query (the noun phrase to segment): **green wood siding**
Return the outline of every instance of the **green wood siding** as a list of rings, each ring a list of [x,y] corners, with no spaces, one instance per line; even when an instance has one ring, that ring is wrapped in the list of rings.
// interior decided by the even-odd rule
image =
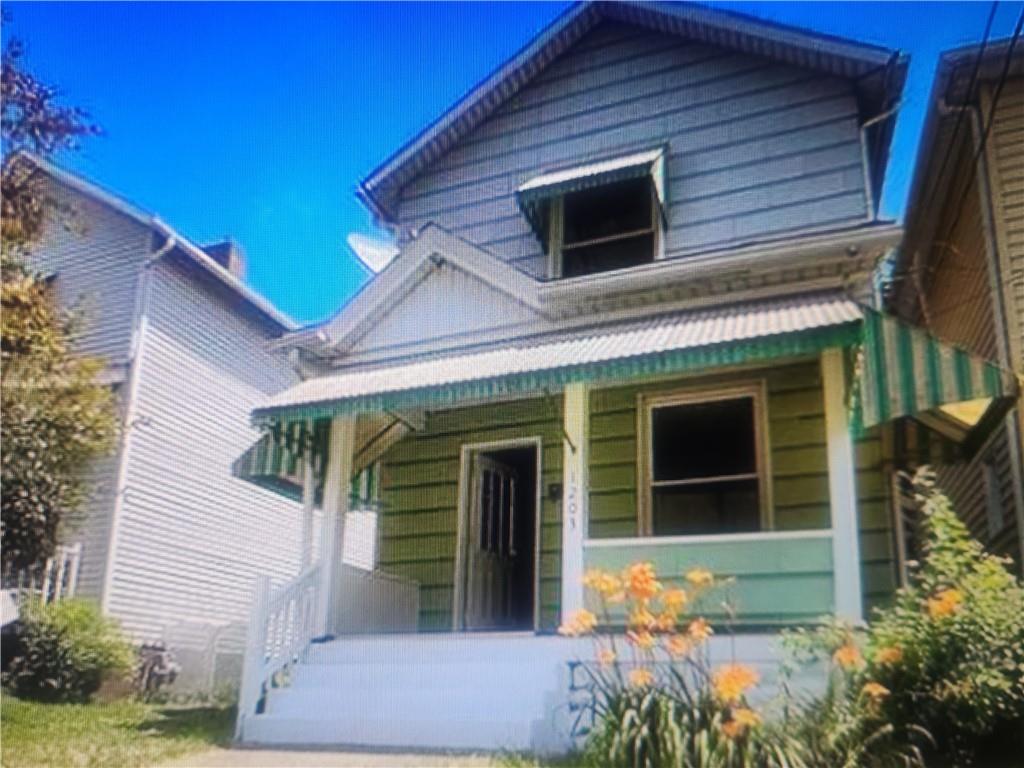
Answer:
[[[543,438],[541,561],[541,628],[552,629],[558,622],[560,574],[560,503],[548,500],[547,486],[562,482],[561,398],[533,399],[431,412],[425,429],[398,442],[382,459],[381,568],[421,582],[421,630],[448,630],[451,626],[457,519],[460,448],[465,444],[528,437]],[[790,531],[829,528],[829,498],[823,405],[819,362],[813,360],[728,376],[677,379],[594,390],[591,395],[591,454],[590,535],[595,538],[635,536],[637,529],[637,395],[641,392],[762,378],[766,380],[768,432],[776,529]],[[655,553],[678,574],[682,563],[703,565],[739,577],[735,591],[746,622],[759,623],[804,621],[827,612],[831,606],[831,554],[827,539],[799,539],[774,542],[686,545],[674,544],[588,550],[588,557],[639,559]],[[857,474],[865,601],[869,608],[886,599],[894,590],[894,571],[881,438],[874,429],[857,442]],[[739,567],[746,559],[754,566]]]
[[[826,537],[773,540],[684,543],[675,542],[590,546],[585,550],[585,566],[617,571],[638,560],[650,560],[667,586],[684,586],[682,575],[688,569],[699,566],[708,568],[718,575],[735,577],[735,582],[715,589],[691,609],[715,621],[726,618],[722,605],[725,600],[733,607],[744,624],[766,624],[795,623],[812,621],[833,609],[833,590],[831,539]]]
[[[557,625],[560,587],[560,556],[561,528],[559,504],[548,499],[547,486],[562,481],[561,397],[548,400],[534,399],[440,411],[428,414],[425,430],[409,435],[389,450],[382,459],[382,500],[380,566],[387,571],[417,580],[421,585],[420,629],[446,631],[451,630],[461,447],[466,444],[539,436],[542,440],[543,482],[540,578],[541,628],[552,629]]]
[[[820,363],[814,360],[727,376],[688,378],[596,390],[591,394],[591,481],[590,536],[596,538],[635,536],[637,531],[637,404],[638,394],[764,379],[767,393],[768,449],[770,455],[774,525],[777,530],[825,529],[830,525],[827,459]],[[894,590],[894,571],[887,498],[888,487],[883,470],[881,441],[875,429],[856,442],[857,472],[865,601],[868,608],[885,599]]]

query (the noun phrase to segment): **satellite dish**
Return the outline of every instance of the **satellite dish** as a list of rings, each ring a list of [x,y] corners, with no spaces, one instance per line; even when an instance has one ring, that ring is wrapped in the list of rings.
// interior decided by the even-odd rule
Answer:
[[[348,234],[347,243],[359,261],[371,272],[377,274],[385,268],[399,252],[398,248],[390,243],[357,233]]]

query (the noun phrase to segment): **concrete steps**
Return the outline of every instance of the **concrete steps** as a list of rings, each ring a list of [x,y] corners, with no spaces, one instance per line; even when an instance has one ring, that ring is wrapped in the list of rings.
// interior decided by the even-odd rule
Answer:
[[[347,637],[311,646],[291,674],[290,685],[270,691],[262,714],[245,719],[241,741],[262,746],[346,746],[412,750],[527,751],[540,754],[564,752],[572,746],[571,732],[575,714],[570,705],[570,661],[593,657],[592,641],[521,633],[359,636]],[[736,658],[759,666],[766,681],[774,676],[775,665],[771,637],[764,635],[749,635],[731,639],[715,637],[710,652],[715,664]]]

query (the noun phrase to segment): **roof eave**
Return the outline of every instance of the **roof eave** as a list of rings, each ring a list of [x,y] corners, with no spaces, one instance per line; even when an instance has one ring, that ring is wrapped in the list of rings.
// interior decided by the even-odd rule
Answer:
[[[514,56],[469,91],[458,101],[364,178],[357,194],[382,221],[392,221],[387,203],[390,196],[415,176],[417,170],[405,171],[406,166],[422,154],[425,162],[445,152],[458,137],[454,135],[458,122],[470,114],[482,120],[524,85],[511,82],[529,68],[543,69],[558,52],[547,50],[569,45],[601,19],[607,18],[628,23],[643,23],[646,17],[664,18],[693,30],[715,31],[729,29],[731,39],[740,37],[767,41],[771,45],[792,49],[793,53],[815,62],[830,56],[838,73],[856,79],[888,64],[897,52],[881,47],[787,26],[744,15],[696,5],[665,5],[658,3],[595,3],[574,4]],[[906,71],[906,56],[899,56],[901,89]],[[486,100],[500,89],[498,100],[488,108]],[[889,134],[885,139],[886,148],[891,138]]]

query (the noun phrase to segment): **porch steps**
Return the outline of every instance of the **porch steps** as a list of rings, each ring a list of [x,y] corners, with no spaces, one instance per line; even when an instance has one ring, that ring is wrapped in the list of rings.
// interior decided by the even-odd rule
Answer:
[[[312,646],[291,674],[290,686],[271,690],[263,713],[246,719],[241,740],[250,744],[272,746],[342,746],[398,749],[487,751],[504,750],[549,753],[563,752],[570,746],[574,713],[570,708],[569,661],[592,656],[591,641],[521,633],[463,634],[354,636]],[[771,664],[764,635],[737,639],[739,645],[728,652],[722,642],[721,653],[735,654],[757,664]]]
[[[270,691],[264,713],[246,721],[243,741],[264,745],[339,745],[365,747],[452,750],[524,750],[557,751],[568,745],[570,726],[568,661],[590,648],[586,644],[555,637],[539,637],[531,633],[499,633],[480,635],[464,634],[354,636],[312,646],[292,674],[290,686]]]

